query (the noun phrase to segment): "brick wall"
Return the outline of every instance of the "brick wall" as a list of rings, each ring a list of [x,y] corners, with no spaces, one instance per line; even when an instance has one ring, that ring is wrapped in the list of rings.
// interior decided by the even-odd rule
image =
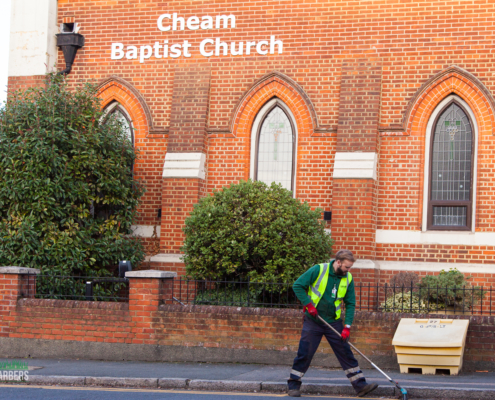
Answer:
[[[380,105],[382,70],[381,60],[356,59],[358,60],[343,60],[341,68],[341,84],[340,89],[337,151],[351,152],[355,151],[368,152],[377,152],[378,125],[380,114]]]
[[[495,248],[491,246],[448,245],[430,244],[383,244],[379,243],[376,247],[376,256],[377,260],[395,261],[436,262],[461,263],[465,263],[470,261],[483,264],[495,264]]]
[[[356,267],[353,267],[351,271],[357,285],[364,285],[368,284],[375,285],[382,285],[389,284],[392,277],[400,272],[395,270],[375,269],[370,268],[368,269]],[[493,286],[495,290],[495,278],[492,273],[472,272],[474,273],[464,274],[468,283],[475,285],[487,287]],[[427,275],[438,275],[440,271],[409,271],[416,273],[419,277],[423,277]],[[495,302],[495,292],[494,293],[491,300]],[[466,278],[471,277],[471,280]],[[454,269],[455,265],[452,266]]]
[[[383,3],[333,2],[287,0],[279,3],[264,1],[252,7],[238,0],[227,3],[217,0],[206,3],[177,0],[168,11],[152,0],[143,0],[138,4],[129,0],[94,2],[87,0],[58,0],[58,22],[73,21],[81,24],[87,43],[79,50],[70,79],[74,82],[93,79],[99,82],[124,80],[132,90],[121,96],[101,97],[121,102],[133,116],[137,147],[142,155],[135,168],[136,177],[143,180],[148,189],[141,203],[138,224],[153,225],[165,194],[161,176],[166,151],[200,151],[207,154],[207,177],[204,194],[249,177],[252,123],[258,110],[275,95],[289,105],[296,119],[298,133],[296,183],[296,198],[333,213],[333,234],[339,244],[352,247],[355,236],[346,239],[339,214],[344,208],[332,208],[336,185],[332,180],[334,151],[375,151],[380,155],[375,196],[362,201],[374,204],[365,222],[352,227],[360,237],[368,236],[365,248],[359,250],[362,256],[399,261],[436,260],[492,263],[495,246],[461,248],[453,246],[374,244],[371,229],[420,230],[422,221],[426,130],[429,117],[441,100],[454,92],[473,110],[478,127],[476,232],[493,232],[495,200],[492,188],[495,180],[494,89],[492,42],[494,3],[394,0]],[[284,43],[283,54],[201,57],[197,51],[200,41],[219,36],[224,43],[267,39],[272,33]],[[111,43],[118,42],[139,47],[164,41],[174,44],[188,40],[192,47],[192,57],[137,60],[110,60]],[[236,15],[236,27],[232,29],[160,32],[155,25],[158,15],[176,12],[181,17],[228,14]],[[181,235],[161,239],[161,252],[177,252],[180,247]],[[9,87],[26,87],[40,81],[40,77],[10,77]],[[179,118],[180,101],[192,99],[191,107]],[[58,67],[66,65],[59,50]],[[208,133],[195,139],[199,131]],[[170,228],[171,220],[162,222]],[[176,90],[189,87],[181,94]],[[175,135],[171,144],[169,135]]]
[[[170,123],[168,152],[198,152],[207,153],[207,144],[206,129],[208,109],[211,67],[203,65],[190,65],[186,67],[180,66],[175,68],[172,102],[171,118]]]
[[[40,75],[36,76],[8,76],[8,90],[10,91],[21,90],[25,90],[32,87],[40,86],[44,86],[45,75]]]
[[[161,246],[164,253],[179,253],[183,243],[184,236],[182,229],[185,219],[193,209],[193,207],[205,193],[205,184],[202,179],[182,178],[169,178],[163,179],[162,204]]]
[[[23,298],[26,286],[35,283],[33,274],[26,282],[27,275],[1,273],[0,278],[0,339],[5,338],[16,340],[42,340],[51,342],[64,341],[65,345],[52,347],[52,357],[59,356],[57,348],[70,348],[73,343],[90,342],[119,345],[123,344],[134,345],[173,346],[181,348],[224,349],[254,351],[279,352],[293,356],[297,350],[302,322],[301,310],[206,306],[186,306],[175,304],[164,304],[164,299],[171,299],[172,289],[175,283],[174,279],[140,278],[130,278],[129,303],[37,299],[33,298]],[[353,341],[360,349],[373,358],[384,357],[389,367],[397,367],[391,340],[401,317],[425,317],[416,315],[357,311],[352,333]],[[476,362],[482,362],[485,368],[495,369],[495,316],[444,316],[439,317],[471,319],[464,359],[468,367]],[[322,354],[331,354],[329,347],[324,345],[318,351]],[[228,359],[224,362],[245,362],[245,359]],[[107,356],[96,353],[93,357],[102,359]],[[206,361],[201,358],[193,361]]]
[[[20,289],[20,277],[17,275],[12,275],[0,274],[0,336],[8,336],[10,331],[11,313],[16,307],[18,296]]]
[[[376,188],[376,184],[374,180],[370,179],[335,179],[333,184],[334,192],[332,206],[332,236],[336,237],[335,248],[346,248],[350,250],[359,258],[375,259],[376,204],[375,205]]]
[[[109,303],[101,303],[49,300],[22,299],[12,314],[9,337],[18,338],[88,342],[142,344],[165,346],[177,346],[190,349],[196,347],[207,349],[241,349],[245,350],[289,353],[291,358],[296,353],[302,325],[301,312],[297,310],[263,309],[229,307],[162,305],[157,311],[156,306],[144,301],[138,306]],[[393,336],[401,317],[418,318],[424,315],[357,312],[351,335],[354,344],[362,351],[376,361],[380,360],[389,368],[397,368],[395,352],[391,344]],[[455,318],[471,319],[464,358],[464,368],[472,370],[481,366],[485,369],[495,370],[494,334],[495,317],[479,317],[455,316]],[[329,346],[322,342],[318,354],[332,354]],[[223,362],[244,362],[240,359],[227,359]],[[361,367],[368,368],[365,362],[361,360]],[[270,365],[270,357],[263,361]],[[334,359],[331,366],[338,367]],[[194,361],[207,361],[205,358]]]

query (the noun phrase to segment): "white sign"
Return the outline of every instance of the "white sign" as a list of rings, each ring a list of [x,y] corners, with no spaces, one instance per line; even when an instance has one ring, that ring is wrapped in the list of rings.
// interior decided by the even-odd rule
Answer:
[[[137,46],[116,42],[111,44],[111,60],[119,60],[125,58],[130,60],[137,59],[142,63],[151,58],[159,59],[168,58],[191,57],[192,45],[187,39],[180,43],[171,44],[168,39],[157,41],[152,44]],[[223,41],[219,38],[206,38],[199,44],[199,53],[205,57],[228,55],[232,56],[257,54],[261,55],[272,54],[283,54],[283,42],[271,35],[269,40],[232,42],[228,43]],[[236,26],[235,15],[201,16],[203,17],[192,16],[187,19],[174,14],[161,14],[157,21],[157,28],[162,32],[187,30],[232,29]]]

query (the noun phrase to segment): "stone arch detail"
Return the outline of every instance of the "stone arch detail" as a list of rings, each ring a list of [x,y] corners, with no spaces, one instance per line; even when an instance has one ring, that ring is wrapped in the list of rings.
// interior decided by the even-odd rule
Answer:
[[[294,118],[297,131],[296,156],[295,163],[296,167],[295,176],[296,182],[300,182],[301,178],[301,170],[296,166],[302,163],[305,156],[304,151],[300,151],[302,145],[306,143],[314,133],[316,118],[313,108],[307,97],[298,90],[298,86],[294,86],[284,79],[281,79],[279,74],[274,73],[266,78],[261,80],[247,92],[239,104],[234,114],[235,120],[233,125],[232,132],[244,149],[243,158],[244,179],[248,179],[250,175],[252,137],[251,133],[254,122],[258,114],[265,104],[274,98],[280,99],[290,110]],[[300,185],[296,184],[296,198],[299,195]]]
[[[101,104],[103,109],[114,101],[119,102],[126,110],[129,114],[134,130],[134,137],[136,142],[146,137],[152,128],[152,121],[151,113],[144,99],[138,91],[128,82],[121,78],[113,76],[101,82],[98,87],[97,95],[102,100]]]
[[[480,183],[482,165],[487,162],[486,158],[488,154],[481,144],[486,137],[494,135],[495,121],[494,115],[495,103],[490,92],[476,77],[456,66],[452,66],[433,77],[420,88],[410,104],[404,120],[405,135],[416,136],[421,142],[421,165],[425,165],[425,157],[429,157],[429,154],[425,154],[428,123],[432,114],[444,99],[450,95],[455,95],[465,101],[473,113],[478,130],[477,140],[478,152],[477,158],[478,167],[475,173],[478,184],[476,188],[476,202],[475,229],[478,229],[479,215],[482,210],[480,202],[484,195]],[[424,186],[425,174],[421,170],[419,182],[419,198],[418,219],[422,221],[424,211],[423,206]]]
[[[444,98],[452,94],[456,94],[465,101],[469,105],[476,117],[480,137],[485,135],[494,133],[495,121],[494,115],[495,111],[495,101],[489,90],[485,86],[482,82],[470,73],[456,66],[452,66],[435,75],[422,86],[410,102],[406,111],[403,122],[403,126],[404,130],[407,135],[418,135],[424,137],[429,118],[433,111]]]
[[[253,84],[253,85],[241,98],[234,109],[231,119],[230,126],[230,131],[236,137],[240,135],[248,134],[256,115],[266,102],[275,97],[280,98],[292,111],[296,120],[299,133],[311,135],[318,127],[318,122],[316,113],[313,105],[311,101],[300,85],[287,76],[279,72],[272,72],[265,75]]]

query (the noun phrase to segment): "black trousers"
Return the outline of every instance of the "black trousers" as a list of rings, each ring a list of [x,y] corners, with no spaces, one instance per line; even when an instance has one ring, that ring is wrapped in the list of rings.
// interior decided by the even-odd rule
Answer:
[[[319,346],[323,335],[325,336],[343,369],[357,393],[367,384],[362,371],[361,371],[348,343],[343,342],[339,336],[326,326],[318,324],[308,317],[305,317],[297,355],[294,361],[288,382],[289,390],[299,389],[302,383],[301,379],[308,370],[313,357]],[[338,321],[331,324],[340,334],[343,329],[342,321]]]

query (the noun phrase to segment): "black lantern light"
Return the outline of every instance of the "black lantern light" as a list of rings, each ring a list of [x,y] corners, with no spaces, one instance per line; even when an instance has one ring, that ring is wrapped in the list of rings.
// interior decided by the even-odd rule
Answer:
[[[59,74],[69,74],[76,56],[77,51],[79,48],[84,46],[85,39],[83,35],[76,33],[79,31],[79,27],[76,22],[72,24],[61,24],[60,33],[56,34],[57,40],[57,46],[61,48],[63,52],[66,65],[66,68],[62,71],[59,72]]]
[[[119,277],[121,278],[125,278],[125,273],[129,271],[132,271],[132,265],[130,261],[125,260],[123,261],[119,261]]]

